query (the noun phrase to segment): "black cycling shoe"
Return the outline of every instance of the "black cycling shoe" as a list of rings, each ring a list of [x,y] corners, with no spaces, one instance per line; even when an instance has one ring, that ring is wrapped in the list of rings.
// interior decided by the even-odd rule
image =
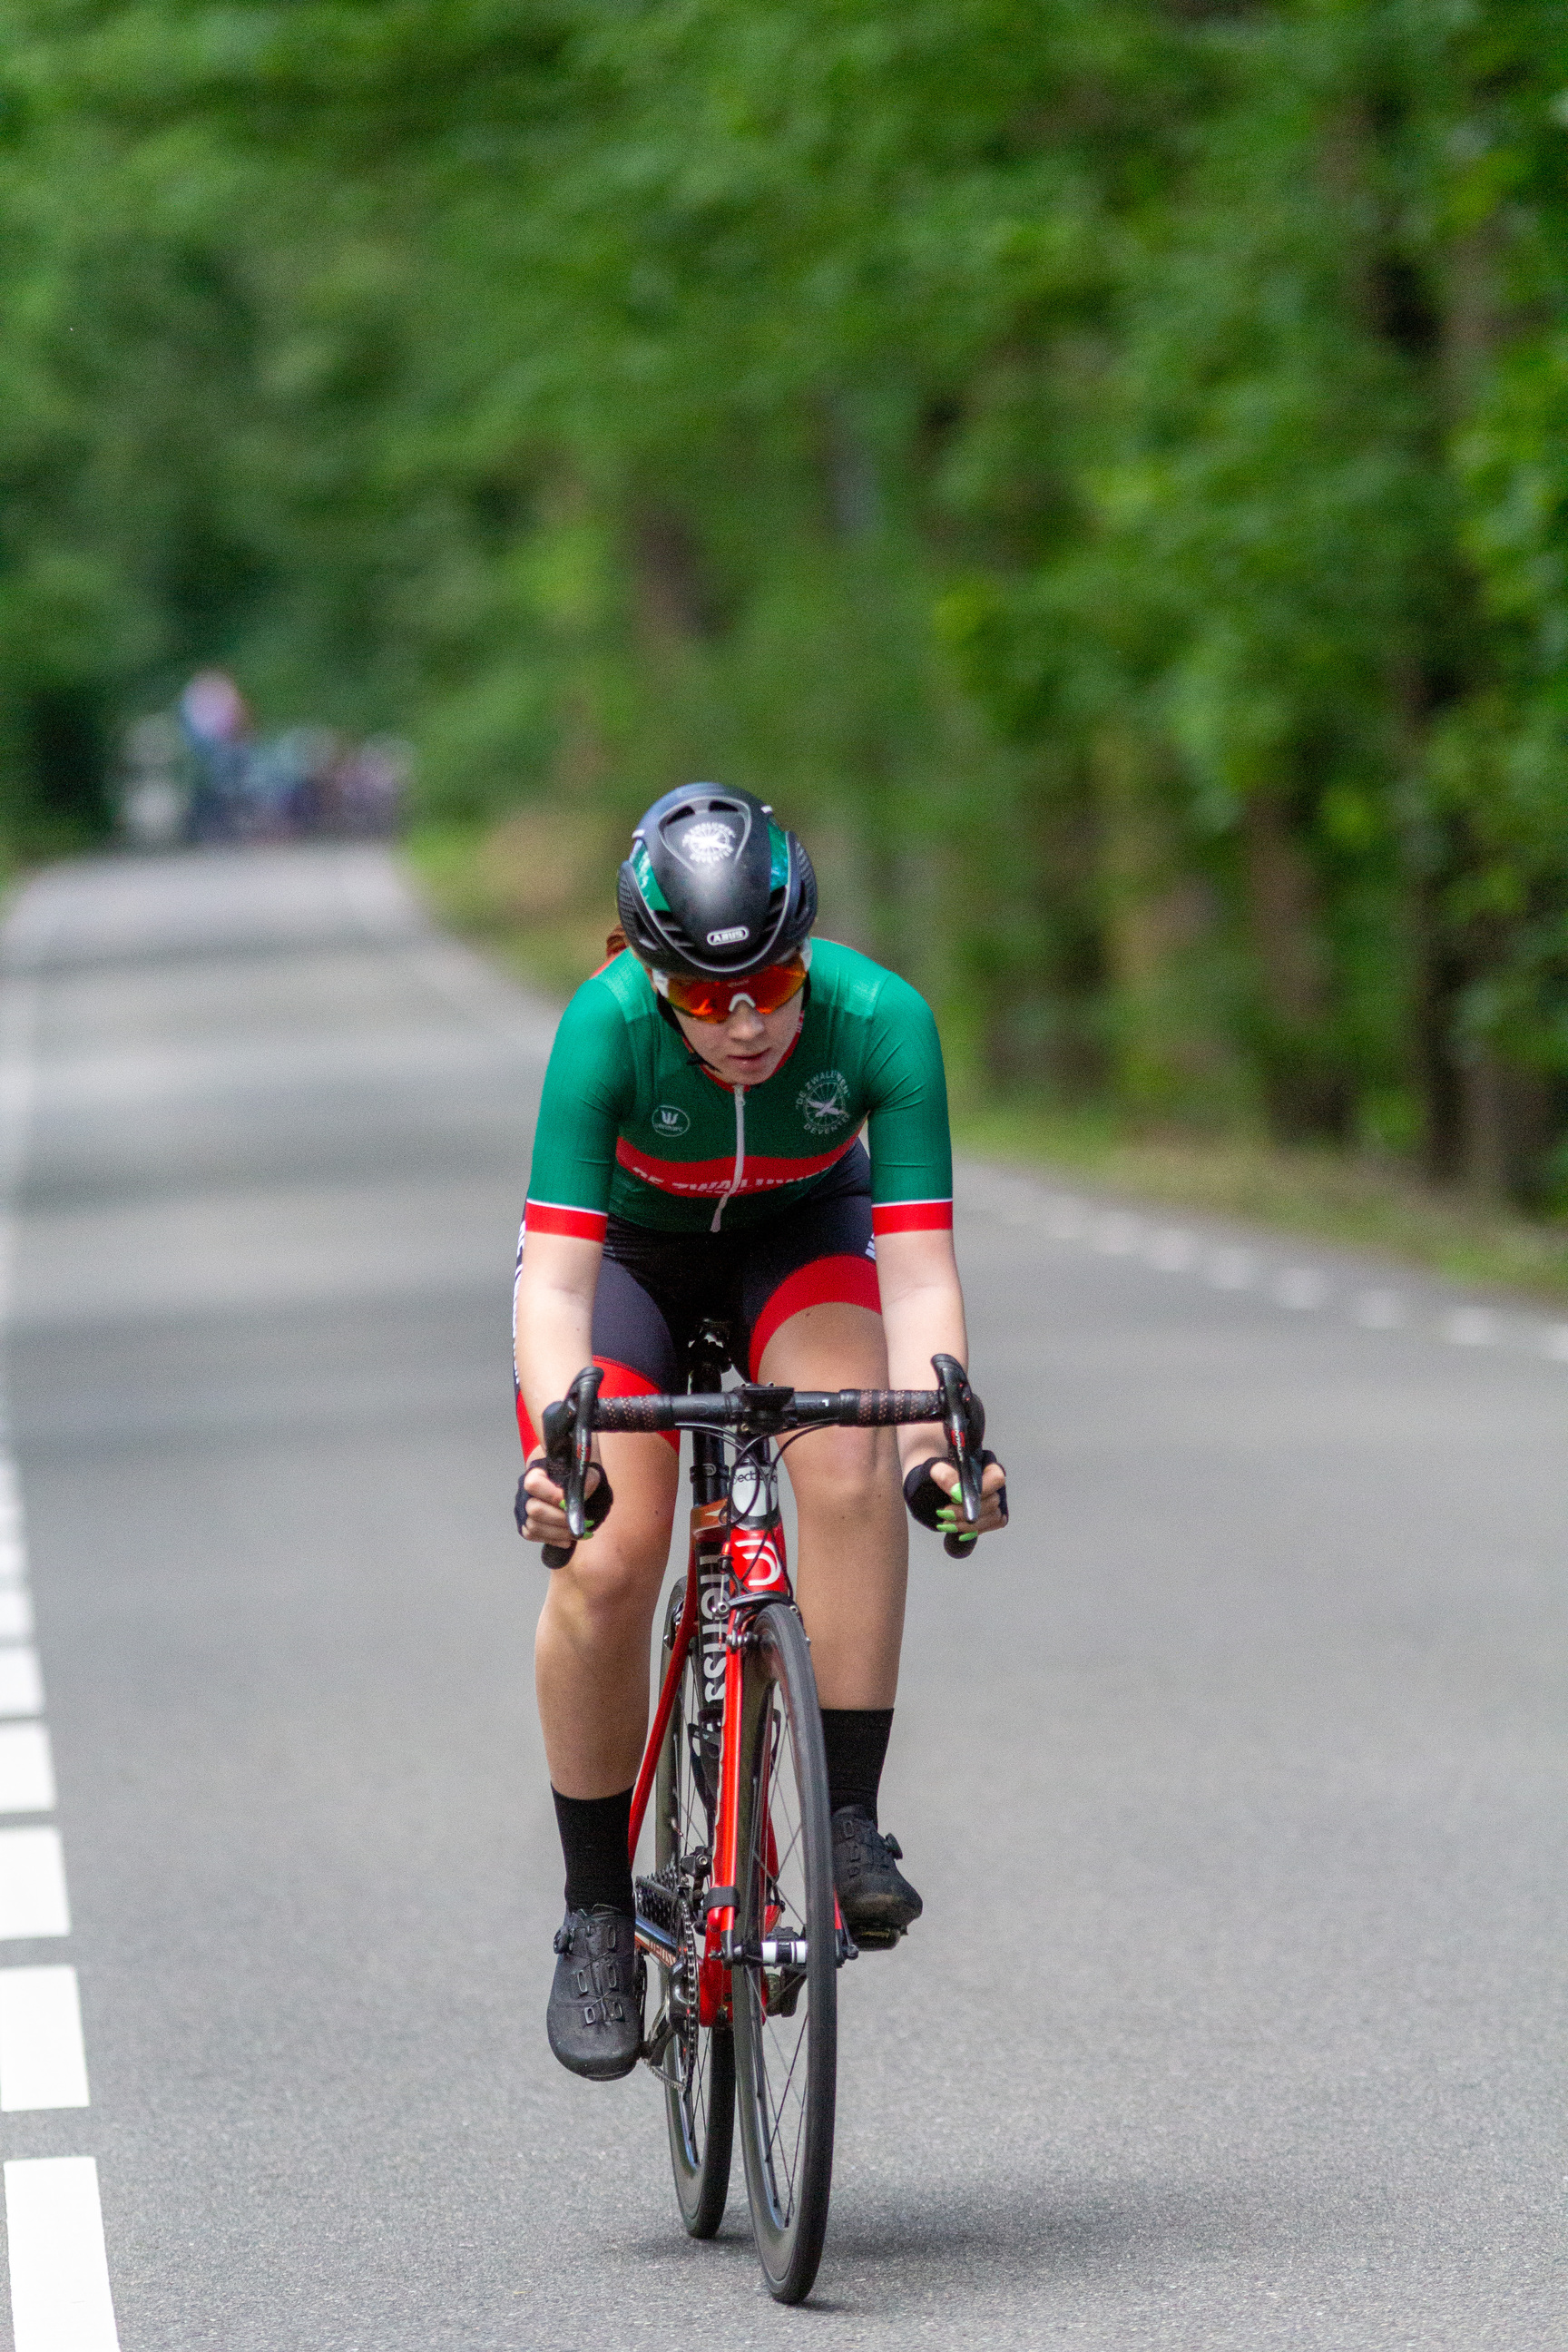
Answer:
[[[836,1889],[845,1926],[857,1942],[870,1948],[894,1943],[922,1913],[922,1898],[895,1866],[902,1853],[896,1839],[880,1832],[862,1806],[848,1804],[833,1814],[833,1866]]]
[[[633,1916],[602,1906],[568,1912],[554,1939],[557,1962],[547,2013],[548,2038],[553,2053],[566,2069],[593,2081],[621,2079],[635,2068],[641,2048],[646,1969],[636,1945]]]

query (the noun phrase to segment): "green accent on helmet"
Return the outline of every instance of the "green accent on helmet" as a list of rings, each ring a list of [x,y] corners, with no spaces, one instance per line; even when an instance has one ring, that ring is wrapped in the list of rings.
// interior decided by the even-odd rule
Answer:
[[[634,844],[630,861],[636,879],[646,903],[658,913],[670,912],[668,902],[657,878],[650,856],[643,841],[639,838]]]
[[[769,828],[771,858],[770,868],[770,890],[782,888],[786,886],[789,871],[789,848],[786,835],[780,827],[770,820]]]

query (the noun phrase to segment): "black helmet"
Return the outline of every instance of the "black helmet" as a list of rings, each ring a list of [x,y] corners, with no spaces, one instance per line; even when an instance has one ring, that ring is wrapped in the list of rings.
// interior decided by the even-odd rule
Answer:
[[[743,975],[785,958],[807,938],[816,916],[816,884],[811,863],[798,837],[773,823],[771,810],[749,793],[700,782],[665,793],[645,814],[634,832],[631,856],[619,869],[616,908],[627,941],[642,961],[659,970],[714,979]]]

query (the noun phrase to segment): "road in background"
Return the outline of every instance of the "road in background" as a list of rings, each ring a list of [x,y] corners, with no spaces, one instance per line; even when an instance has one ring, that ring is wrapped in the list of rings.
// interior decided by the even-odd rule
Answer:
[[[512,1536],[508,1283],[550,1015],[425,926],[379,850],[298,850],[60,868],[32,884],[9,920],[7,990],[37,993],[9,1370],[70,1894],[71,1935],[0,1945],[0,1968],[73,1961],[80,1981],[91,2106],[0,2117],[0,2155],[95,2157],[123,2352],[413,2352],[743,2342],[857,2347],[1548,2347],[1563,2339],[1567,1372],[1550,1328],[1496,1318],[1431,1285],[1066,1202],[1051,1187],[973,1171],[959,1192],[977,1373],[1009,1471],[1016,1525],[965,1569],[918,1537],[907,1662],[884,1805],[928,1908],[905,1948],[846,1972],[838,2159],[828,2250],[814,2305],[790,2315],[758,2294],[738,2172],[723,2239],[694,2248],[678,2231],[654,2084],[579,2085],[549,2059],[542,2023],[561,1875],[529,1688],[541,1570]]]

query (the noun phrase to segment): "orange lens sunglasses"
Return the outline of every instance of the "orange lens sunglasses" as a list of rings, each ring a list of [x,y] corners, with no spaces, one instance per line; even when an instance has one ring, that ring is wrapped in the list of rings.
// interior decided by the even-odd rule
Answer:
[[[807,959],[798,952],[790,960],[734,979],[699,977],[660,972],[655,975],[656,985],[675,1010],[702,1022],[725,1023],[740,1001],[749,1002],[761,1016],[779,1011],[797,994],[807,977]]]

